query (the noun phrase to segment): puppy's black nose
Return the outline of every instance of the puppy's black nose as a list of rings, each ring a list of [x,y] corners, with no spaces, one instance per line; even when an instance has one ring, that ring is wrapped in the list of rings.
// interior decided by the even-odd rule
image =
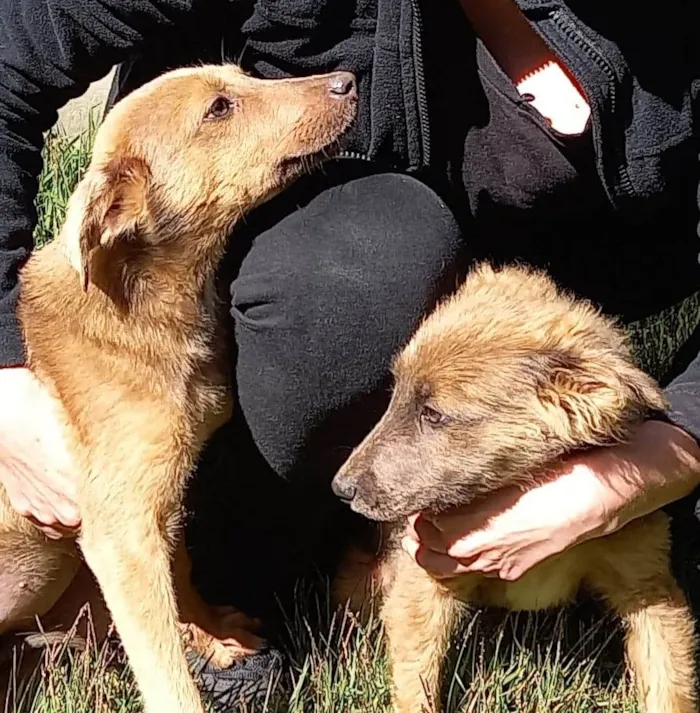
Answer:
[[[356,82],[353,74],[346,72],[338,72],[330,77],[328,86],[330,94],[340,97],[352,97],[356,95]]]
[[[341,500],[346,503],[351,503],[357,494],[357,489],[355,485],[344,480],[333,479],[332,488],[334,494]]]

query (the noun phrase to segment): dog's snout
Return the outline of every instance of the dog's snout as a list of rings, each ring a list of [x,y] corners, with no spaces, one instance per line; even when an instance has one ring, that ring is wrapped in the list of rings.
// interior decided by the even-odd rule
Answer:
[[[335,478],[332,484],[332,489],[335,495],[341,500],[346,503],[351,503],[354,499],[357,493],[357,487],[350,482],[344,479]]]
[[[339,72],[334,74],[329,78],[328,87],[330,94],[341,98],[348,98],[356,96],[356,83],[354,75],[348,72]]]

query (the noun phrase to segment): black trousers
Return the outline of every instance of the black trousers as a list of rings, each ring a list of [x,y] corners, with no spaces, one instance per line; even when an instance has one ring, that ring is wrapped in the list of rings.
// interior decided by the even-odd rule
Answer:
[[[329,487],[334,474],[355,445],[371,430],[389,400],[391,359],[412,334],[422,316],[434,306],[439,297],[454,288],[467,259],[462,231],[446,204],[429,188],[415,179],[395,174],[373,173],[346,163],[301,183],[258,211],[232,238],[230,295],[235,341],[236,412],[232,422],[218,433],[204,454],[191,494],[192,520],[188,533],[195,565],[195,577],[209,599],[231,602],[263,616],[273,608],[273,597],[312,567],[330,567],[355,523],[346,507],[336,502]]]

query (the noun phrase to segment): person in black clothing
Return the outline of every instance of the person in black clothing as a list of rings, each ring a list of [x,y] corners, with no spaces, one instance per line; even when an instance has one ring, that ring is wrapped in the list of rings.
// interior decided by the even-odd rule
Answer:
[[[224,277],[229,280],[235,335],[236,417],[215,438],[203,459],[192,495],[194,516],[189,531],[198,583],[207,597],[268,616],[273,593],[318,561],[332,561],[356,523],[331,495],[330,480],[349,452],[371,428],[387,404],[390,359],[437,300],[452,289],[473,260],[514,261],[545,267],[561,284],[594,301],[628,326],[638,359],[665,387],[671,407],[665,417],[647,421],[629,446],[580,456],[563,467],[559,478],[540,485],[505,507],[509,495],[429,522],[418,516],[406,548],[437,577],[478,570],[510,580],[548,556],[584,539],[607,533],[654,509],[665,506],[673,514],[679,577],[685,583],[700,554],[694,491],[700,480],[700,325],[698,214],[698,133],[694,107],[700,82],[697,9],[679,0],[648,13],[626,0],[617,3],[529,0],[0,0],[0,479],[16,508],[52,536],[70,535],[79,525],[68,458],[51,416],[50,399],[29,373],[15,313],[18,274],[31,249],[43,133],[55,122],[57,109],[118,64],[110,103],[167,68],[198,61],[235,61],[257,76],[278,77],[344,69],[356,74],[360,98],[358,119],[346,155],[260,209],[235,236]],[[208,672],[217,691],[259,692],[277,656],[267,652],[222,674]]]

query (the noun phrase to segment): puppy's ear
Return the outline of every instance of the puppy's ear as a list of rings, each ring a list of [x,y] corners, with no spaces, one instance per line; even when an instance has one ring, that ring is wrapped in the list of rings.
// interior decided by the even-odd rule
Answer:
[[[150,181],[150,170],[143,160],[133,157],[121,157],[100,168],[90,169],[71,198],[64,229],[64,246],[69,260],[79,274],[82,287],[86,290],[90,280],[90,255],[96,248],[109,249],[118,241],[132,239],[148,223],[148,192]]]
[[[604,445],[627,440],[634,424],[642,420],[649,411],[664,411],[668,406],[662,390],[655,380],[643,372],[621,355],[597,354],[598,358],[588,358],[559,353],[550,353],[538,356],[538,396],[550,429],[570,448]]]

